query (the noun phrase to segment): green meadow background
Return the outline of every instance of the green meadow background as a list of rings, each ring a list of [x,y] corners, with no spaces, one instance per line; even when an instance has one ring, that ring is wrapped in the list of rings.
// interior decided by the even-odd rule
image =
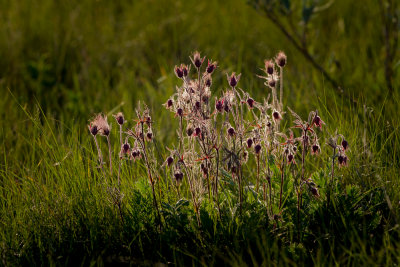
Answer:
[[[268,258],[273,265],[332,264],[372,264],[391,265],[398,264],[400,188],[399,183],[400,159],[399,121],[400,51],[393,61],[393,90],[389,90],[385,81],[385,41],[379,1],[313,1],[327,7],[313,16],[308,25],[308,48],[315,59],[340,86],[340,91],[333,87],[320,71],[315,69],[276,26],[262,13],[245,0],[181,1],[157,0],[129,1],[104,1],[0,0],[0,264],[71,264],[76,255],[78,262],[101,264],[116,261],[134,264],[150,264],[171,261],[177,264],[211,264],[213,259],[187,254],[182,247],[169,259],[164,254],[168,249],[150,252],[156,233],[145,223],[137,223],[141,218],[152,215],[149,211],[129,217],[132,226],[121,226],[89,169],[96,164],[95,149],[87,129],[88,120],[96,113],[103,112],[109,115],[121,110],[128,119],[132,118],[139,100],[145,102],[152,110],[156,138],[162,148],[160,158],[166,155],[163,147],[176,144],[176,123],[172,114],[161,106],[181,82],[174,76],[173,67],[181,63],[190,64],[189,56],[196,50],[218,62],[219,67],[213,77],[213,97],[227,87],[226,73],[243,73],[239,85],[260,101],[270,93],[259,77],[265,59],[273,58],[281,49],[288,55],[288,63],[284,73],[285,104],[305,118],[310,110],[318,109],[330,132],[338,129],[350,142],[350,165],[341,175],[339,184],[355,186],[360,193],[367,195],[379,188],[378,202],[365,203],[375,209],[366,211],[381,214],[378,224],[380,238],[375,239],[365,226],[362,234],[355,228],[345,228],[348,232],[361,234],[331,243],[338,248],[317,250],[309,254],[296,246],[280,257],[280,247],[272,241]],[[131,207],[152,203],[129,189],[138,186],[142,193],[148,190],[144,169],[139,167],[125,176],[125,198],[132,202]],[[301,15],[291,23],[302,28],[301,9],[312,1],[292,1],[292,9]],[[235,257],[219,257],[227,264],[251,263],[238,252]],[[116,256],[122,250],[127,255],[133,254],[136,242],[143,246],[133,262]],[[238,251],[240,246],[225,241]],[[116,141],[117,128],[114,123],[113,132]],[[347,216],[354,216],[349,209]],[[282,257],[282,261],[272,261]]]

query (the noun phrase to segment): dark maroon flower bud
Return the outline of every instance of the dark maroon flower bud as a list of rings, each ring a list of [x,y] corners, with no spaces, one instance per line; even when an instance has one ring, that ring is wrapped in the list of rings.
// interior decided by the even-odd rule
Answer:
[[[251,148],[252,144],[253,144],[253,140],[250,138],[248,139],[247,140],[247,147],[250,148]]]
[[[182,78],[183,76],[183,71],[180,67],[176,66],[175,67],[175,73],[178,78]]]
[[[228,103],[226,102],[225,101],[224,108],[225,112],[229,113],[230,111],[230,107]]]
[[[174,176],[176,181],[178,184],[182,182],[183,178],[183,173],[179,171],[178,171],[176,172],[175,172]]]
[[[201,66],[205,58],[206,57],[202,58],[201,59],[200,53],[196,51],[193,56],[193,63],[195,66],[195,67],[199,69]]]
[[[260,153],[261,149],[262,148],[260,144],[257,144],[254,149],[255,149],[255,153],[258,154]]]
[[[230,137],[231,135],[231,137],[235,135],[235,131],[234,128],[230,127],[230,129],[229,127],[227,131],[229,135]]]
[[[128,153],[128,150],[129,152],[130,147],[129,143],[124,143],[122,147],[123,153]]]
[[[211,87],[212,81],[210,77],[208,77],[207,79],[206,77],[205,83],[206,87]]]
[[[232,88],[236,87],[237,84],[240,78],[240,74],[239,76],[235,76],[237,75],[233,72],[229,78],[228,76],[228,80],[229,84]]]
[[[288,164],[292,163],[294,159],[294,155],[292,154],[290,154],[287,156]]]
[[[198,136],[201,134],[201,128],[200,127],[196,127],[195,130],[195,135]]]
[[[272,78],[268,80],[268,84],[271,88],[275,88],[276,84],[276,80]]]
[[[151,141],[153,137],[153,133],[149,131],[150,132],[147,132],[146,136],[149,141]]]
[[[223,110],[223,102],[221,100],[217,100],[219,101],[216,101],[215,107],[218,112],[222,112]]]
[[[284,52],[280,51],[276,57],[276,61],[275,59],[277,65],[280,67],[284,67],[286,65],[287,59],[287,58]]]
[[[96,136],[98,132],[98,127],[96,125],[92,125],[94,126],[90,127],[90,133],[94,136]]]
[[[345,151],[348,149],[348,143],[344,138],[341,143],[342,146]]]
[[[311,193],[316,197],[320,197],[318,190],[316,187],[311,187]]]
[[[187,77],[188,75],[188,69],[186,65],[181,65],[182,72],[184,77]]]
[[[171,166],[173,162],[174,161],[172,157],[171,156],[167,158],[166,162],[168,166]]]
[[[344,162],[344,156],[343,155],[339,155],[338,157],[338,161],[341,166]]]
[[[269,129],[272,125],[270,121],[267,122],[267,126]]]
[[[190,127],[189,128],[188,127],[186,131],[188,136],[190,137],[193,133],[193,129],[194,128]]]
[[[119,112],[115,115],[113,115],[119,125],[123,125],[124,121],[124,117],[122,112]]]
[[[255,103],[254,99],[250,98],[247,99],[247,103],[251,109],[252,108],[254,107],[254,101]]]
[[[322,124],[324,124],[324,123],[321,118],[317,115],[316,114],[313,120],[313,125],[315,125],[320,128],[322,128]]]
[[[209,97],[210,96],[204,95],[203,94],[202,99],[203,103],[208,103]]]
[[[281,120],[282,118],[279,112],[275,110],[272,115],[273,115],[274,120]]]
[[[132,158],[136,158],[138,155],[136,150],[133,150],[131,153]]]
[[[168,108],[172,107],[173,103],[173,100],[172,99],[168,99],[167,104],[167,108]]]
[[[217,62],[212,62],[209,60],[208,59],[208,63],[207,70],[206,68],[207,73],[211,74],[217,67]]]
[[[200,105],[201,106],[199,101],[196,101],[195,106],[196,111],[197,110],[200,109]]]
[[[105,136],[109,136],[110,132],[111,131],[107,128],[103,129],[103,132]]]
[[[183,109],[182,108],[178,108],[177,110],[177,114],[182,117],[183,115]]]
[[[267,74],[272,75],[274,72],[274,63],[270,60],[266,60],[265,63],[265,69],[267,73]]]
[[[320,149],[319,145],[318,144],[314,144],[313,146],[312,144],[312,154],[318,154]]]

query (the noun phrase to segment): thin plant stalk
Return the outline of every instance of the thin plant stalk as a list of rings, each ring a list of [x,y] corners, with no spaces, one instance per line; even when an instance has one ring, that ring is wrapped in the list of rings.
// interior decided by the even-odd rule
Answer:
[[[103,168],[103,159],[101,150],[98,143],[97,139],[95,135],[93,135],[94,140],[97,148],[98,156],[99,159],[97,160],[99,160],[101,169],[104,171]]]
[[[256,191],[258,195],[259,189],[259,183],[260,167],[260,157],[258,153],[257,156],[257,176],[256,187]]]
[[[279,80],[280,88],[280,105],[282,109],[283,106],[283,69],[282,67],[278,67],[280,68],[280,82]]]
[[[282,206],[282,202],[283,188],[284,179],[285,163],[285,157],[283,157],[283,159],[281,171],[281,180],[280,191],[280,195],[279,210],[280,210]]]
[[[107,135],[107,139],[109,151],[109,155],[110,171],[110,176],[112,176],[112,157],[111,144],[109,135]]]

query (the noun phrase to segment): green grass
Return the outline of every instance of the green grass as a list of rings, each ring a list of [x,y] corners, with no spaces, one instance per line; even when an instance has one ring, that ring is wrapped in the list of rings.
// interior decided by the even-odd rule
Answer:
[[[398,61],[395,69],[395,92],[389,95],[384,82],[384,50],[377,3],[369,0],[362,4],[339,0],[312,21],[310,42],[317,59],[345,88],[357,100],[356,104],[336,93],[324,79],[265,17],[240,0],[199,2],[195,1],[72,1],[61,3],[54,1],[14,1],[0,0],[0,7],[0,148],[0,261],[3,265],[48,264],[70,265],[74,263],[101,264],[113,262],[150,265],[157,262],[171,262],[179,265],[200,264],[331,265],[398,265],[400,181],[398,177],[400,162]],[[168,177],[162,177],[164,229],[159,231],[152,205],[151,191],[142,162],[123,168],[122,191],[124,195],[123,222],[110,198],[96,164],[96,151],[86,125],[93,114],[102,111],[110,114],[120,110],[130,119],[139,100],[145,101],[153,112],[160,163],[166,155],[165,146],[176,145],[176,124],[172,115],[161,106],[173,92],[178,81],[173,73],[173,66],[182,62],[189,63],[188,55],[196,49],[220,63],[213,81],[213,95],[218,95],[227,86],[225,73],[234,71],[243,73],[239,85],[260,101],[269,92],[257,77],[265,59],[274,56],[279,49],[288,53],[288,65],[285,71],[285,102],[303,117],[309,110],[318,109],[330,132],[337,130],[344,134],[351,145],[349,167],[337,172],[335,192],[331,206],[327,208],[324,190],[329,167],[321,164],[331,153],[325,144],[320,162],[307,162],[321,190],[322,200],[314,201],[310,198],[303,218],[304,242],[295,243],[295,196],[288,193],[283,221],[276,226],[266,216],[262,205],[248,193],[243,217],[235,213],[235,190],[227,188],[221,223],[211,203],[205,201],[201,211],[203,228],[199,231],[190,201],[180,200],[174,190],[166,191],[170,181]],[[117,128],[114,124],[111,135],[117,140]],[[246,171],[252,181],[251,171],[253,164]],[[101,146],[106,151],[106,143],[101,139]],[[184,199],[190,199],[190,195],[185,193]]]

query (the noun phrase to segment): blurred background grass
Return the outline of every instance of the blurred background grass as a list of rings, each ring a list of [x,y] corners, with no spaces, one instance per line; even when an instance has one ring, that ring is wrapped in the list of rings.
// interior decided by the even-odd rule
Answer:
[[[316,14],[309,23],[308,48],[315,58],[340,85],[347,96],[339,94],[320,72],[314,68],[271,21],[262,12],[255,9],[244,0],[220,1],[172,1],[168,0],[118,1],[87,0],[81,1],[24,0],[20,1],[0,0],[0,138],[3,148],[1,160],[3,195],[9,184],[5,180],[29,176],[35,179],[40,169],[42,176],[51,177],[52,172],[41,165],[42,160],[49,166],[64,157],[77,143],[88,144],[86,123],[95,113],[122,110],[130,119],[139,100],[146,102],[152,110],[156,122],[157,138],[167,146],[173,141],[176,125],[170,113],[160,107],[175,90],[175,85],[180,83],[173,73],[173,66],[182,63],[189,63],[189,55],[196,50],[219,62],[219,69],[214,75],[212,94],[216,95],[227,86],[226,73],[235,71],[243,74],[239,84],[258,100],[267,96],[268,91],[256,75],[261,73],[265,59],[274,57],[278,51],[283,50],[288,56],[284,82],[286,104],[304,116],[312,109],[319,108],[331,131],[337,128],[348,138],[352,147],[351,158],[354,163],[344,181],[363,185],[380,182],[389,183],[388,190],[392,205],[399,206],[398,179],[400,144],[399,133],[399,75],[400,63],[399,52],[394,60],[393,91],[389,91],[385,82],[385,42],[378,1],[351,1],[343,0],[329,1],[327,8]],[[304,1],[292,1],[292,5],[300,7]],[[301,20],[292,23],[301,28]],[[48,121],[39,114],[43,111]]]

